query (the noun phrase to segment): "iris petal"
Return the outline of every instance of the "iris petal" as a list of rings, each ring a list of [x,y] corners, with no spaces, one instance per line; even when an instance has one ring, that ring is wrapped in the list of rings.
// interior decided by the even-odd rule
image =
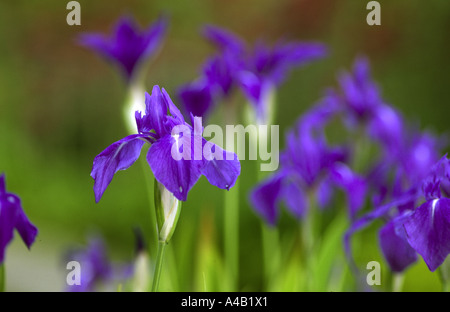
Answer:
[[[141,138],[145,138],[146,136],[138,134],[128,136],[116,142],[111,145],[98,155],[94,159],[91,175],[95,182],[94,185],[94,190],[96,202],[99,202],[104,192],[110,183],[115,173],[120,170],[124,170],[128,168],[139,158],[140,152],[144,142]]]
[[[442,198],[426,202],[417,208],[414,212],[404,223],[408,241],[413,248],[422,256],[430,271],[435,271],[442,263],[450,252],[450,199],[446,198]]]

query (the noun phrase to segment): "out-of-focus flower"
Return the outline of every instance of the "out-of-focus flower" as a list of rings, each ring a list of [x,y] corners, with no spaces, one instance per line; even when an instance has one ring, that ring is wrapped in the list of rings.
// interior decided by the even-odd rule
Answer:
[[[406,222],[411,219],[411,215],[424,195],[422,190],[425,185],[423,181],[429,179],[431,169],[438,160],[439,141],[428,134],[424,133],[412,135],[409,139],[403,139],[401,152],[393,158],[382,158],[381,162],[367,179],[371,184],[371,188],[376,192],[373,199],[374,209],[353,223],[345,236],[345,246],[349,257],[350,253],[350,239],[353,234],[367,226],[376,219],[385,219],[385,225],[379,230],[379,241],[382,252],[392,271],[401,272],[417,260],[416,248],[410,243],[410,239],[406,229]],[[389,172],[395,172],[394,178],[390,176]],[[440,183],[431,184],[433,189]]]
[[[389,105],[385,103],[376,84],[371,78],[370,67],[367,59],[361,57],[356,59],[352,73],[345,72],[340,75],[339,80],[342,93],[341,100],[345,117],[349,126],[354,129],[366,127],[367,132],[371,138],[382,144],[387,154],[394,155],[398,153],[404,137],[404,122],[401,113]]]
[[[73,250],[68,253],[66,257],[68,261],[77,261],[80,265],[80,285],[72,285],[67,288],[67,291],[72,292],[92,292],[100,289],[100,286],[105,286],[117,281],[124,281],[132,277],[133,273],[133,266],[130,264],[122,264],[124,265],[113,264],[108,258],[106,247],[104,241],[97,237],[90,240],[87,248]]]
[[[202,76],[199,80],[209,83],[209,91],[214,94],[210,97],[217,101],[229,95],[234,86],[239,86],[247,99],[254,109],[254,120],[260,124],[267,124],[270,118],[272,101],[275,89],[283,83],[292,69],[299,67],[317,59],[323,58],[327,53],[325,45],[318,43],[303,43],[299,42],[279,43],[271,47],[262,42],[257,43],[253,48],[249,48],[243,40],[231,32],[216,26],[208,25],[203,30],[204,36],[218,48],[219,53],[208,60],[204,66]],[[194,107],[191,100],[186,106]],[[204,107],[205,102],[201,101],[199,106]],[[219,88],[221,92],[217,92]]]
[[[318,43],[279,43],[272,47],[269,47],[265,44],[261,42],[255,46],[253,50],[248,53],[240,70],[237,76],[238,83],[246,97],[255,110],[256,123],[263,124],[270,120],[271,104],[271,98],[276,90],[285,80],[291,70],[307,64],[313,61],[324,57],[328,53],[325,45]]]
[[[351,217],[359,210],[364,201],[366,185],[364,179],[355,173],[345,164],[347,157],[347,150],[341,147],[333,148],[327,144],[323,129],[328,120],[336,114],[334,97],[326,97],[322,103],[303,115],[297,124],[296,129],[287,135],[287,146],[281,158],[281,169],[268,179],[262,182],[251,192],[250,199],[256,211],[271,225],[275,225],[279,212],[278,204],[283,201],[292,213],[297,217],[303,217],[311,204],[311,200],[317,203],[320,208],[325,208],[329,203],[335,187],[341,188],[347,193],[349,204],[349,213]]]
[[[13,238],[15,229],[18,231],[22,239],[28,248],[33,244],[38,233],[38,229],[31,223],[23,210],[20,198],[14,194],[6,191],[6,186],[5,175],[1,173],[0,178],[0,264],[4,263],[6,248]]]
[[[168,23],[166,17],[161,17],[146,29],[140,30],[133,19],[129,17],[122,17],[117,23],[114,31],[111,37],[96,33],[88,34],[83,34],[80,38],[80,43],[85,46],[95,51],[101,55],[117,64],[122,70],[127,81],[131,81],[137,74],[138,67],[156,52],[160,46],[166,31]]]
[[[211,184],[223,189],[229,189],[234,185],[240,173],[240,163],[235,154],[223,150],[218,146],[206,141],[202,136],[201,118],[191,116],[194,127],[185,122],[184,118],[165,90],[155,85],[151,94],[146,93],[145,106],[146,104],[145,115],[138,111],[136,113],[136,121],[138,134],[130,135],[112,144],[97,156],[94,160],[91,176],[95,180],[94,187],[95,197],[98,202],[117,171],[127,169],[138,159],[142,147],[145,142],[151,144],[147,156],[147,161],[150,166],[157,181],[179,200],[185,201],[189,191],[203,174]],[[178,151],[182,154],[180,159],[174,159],[173,150]]]

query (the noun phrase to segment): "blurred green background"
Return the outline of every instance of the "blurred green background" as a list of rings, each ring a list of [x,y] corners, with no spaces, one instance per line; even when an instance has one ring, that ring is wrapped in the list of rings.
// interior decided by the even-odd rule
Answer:
[[[35,245],[28,251],[17,235],[7,252],[7,290],[40,291],[59,291],[64,289],[67,271],[63,256],[69,247],[85,245],[90,234],[99,232],[105,238],[112,260],[129,261],[133,259],[135,242],[132,228],[139,227],[147,234],[150,228],[148,195],[145,174],[151,174],[150,169],[139,163],[116,175],[99,204],[94,204],[93,181],[89,175],[94,157],[110,144],[126,135],[121,114],[126,92],[124,81],[116,69],[92,52],[76,44],[75,37],[83,32],[110,32],[116,20],[124,14],[132,14],[144,27],[164,12],[170,16],[170,27],[161,51],[148,68],[146,80],[147,91],[157,84],[166,89],[177,104],[176,91],[178,86],[197,77],[200,65],[214,50],[200,35],[200,28],[207,23],[225,27],[251,42],[262,38],[272,43],[282,37],[287,39],[322,41],[330,47],[330,55],[325,59],[294,71],[279,90],[276,122],[282,135],[306,109],[319,100],[325,88],[335,86],[338,71],[349,69],[357,55],[367,55],[372,65],[373,76],[380,86],[385,100],[400,110],[409,121],[440,135],[448,131],[450,24],[450,2],[439,0],[420,1],[416,0],[381,1],[381,26],[368,26],[366,22],[366,1],[344,0],[209,0],[187,1],[162,0],[158,1],[81,1],[81,26],[68,26],[66,22],[66,0],[30,1],[0,1],[0,171],[6,174],[8,190],[21,196],[26,213],[40,231]],[[208,184],[204,176],[190,193],[168,252],[164,275],[176,275],[176,285],[163,282],[163,290],[203,290],[202,277],[210,273],[205,267],[210,263],[216,269],[223,266],[222,203],[224,192]],[[260,235],[260,220],[248,204],[247,192],[257,181],[254,162],[244,160],[242,164],[240,204],[240,263],[239,290],[259,291],[264,289]],[[429,273],[421,258],[406,274],[404,290],[420,291],[441,290],[436,273]],[[356,252],[357,262],[363,265],[372,259],[381,262],[383,275],[388,269],[377,248],[376,225],[360,233],[362,243]],[[280,228],[282,238],[295,235],[296,221],[284,212]],[[215,285],[207,285],[207,289],[222,290],[220,276]]]

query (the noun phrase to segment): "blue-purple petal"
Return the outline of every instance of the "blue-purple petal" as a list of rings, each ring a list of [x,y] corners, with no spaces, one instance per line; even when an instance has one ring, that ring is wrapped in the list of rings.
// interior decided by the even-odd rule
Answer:
[[[177,143],[171,135],[166,135],[153,144],[150,148],[147,155],[147,160],[157,181],[164,185],[176,198],[182,201],[186,201],[189,190],[193,187],[201,175],[202,170],[204,166],[204,160],[194,160],[194,158],[191,154],[191,159],[185,159],[175,160],[172,156],[172,146]],[[178,142],[179,146],[185,148],[190,145],[192,155],[193,151],[193,141],[189,135],[183,135],[178,138]]]
[[[379,237],[380,246],[384,256],[389,265],[390,269],[394,272],[403,272],[406,268],[417,260],[417,255],[414,249],[409,244],[406,239],[405,231],[402,225],[394,219],[385,224],[380,230]]]
[[[215,159],[213,156],[211,160],[207,158],[206,163],[203,169],[202,168],[202,173],[212,185],[220,188],[229,190],[235,184],[237,179],[240,174],[241,168],[239,160],[236,154],[232,152],[224,150],[217,145],[211,145],[211,152],[214,154],[220,154],[222,159]],[[207,141],[203,139],[205,145]],[[207,156],[207,152],[205,156]]]
[[[99,202],[103,194],[110,183],[115,173],[120,170],[124,170],[130,167],[139,157],[144,141],[141,139],[146,137],[143,135],[137,134],[128,136],[116,142],[111,145],[98,155],[94,159],[91,175],[95,182],[94,185],[94,190],[96,202]]]
[[[261,216],[269,225],[274,226],[278,220],[279,212],[279,206],[281,190],[283,176],[278,173],[265,180],[260,183],[251,191],[250,196],[250,200],[257,214]]]
[[[430,271],[435,271],[442,263],[450,252],[450,199],[446,198],[441,198],[426,202],[420,206],[405,220],[404,224],[409,244],[422,256]]]

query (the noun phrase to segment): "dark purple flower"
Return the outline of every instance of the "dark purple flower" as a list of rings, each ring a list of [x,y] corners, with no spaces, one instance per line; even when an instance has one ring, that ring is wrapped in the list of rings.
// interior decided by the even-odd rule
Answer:
[[[442,263],[450,252],[450,199],[442,195],[441,188],[441,184],[445,181],[449,182],[450,176],[450,162],[445,155],[434,167],[431,173],[424,181],[422,187],[422,194],[426,201],[418,207],[405,219],[404,224],[407,239],[410,245],[422,256],[430,271],[435,271]]]
[[[306,43],[296,42],[284,43],[280,42],[271,47],[262,42],[258,42],[253,48],[249,49],[243,40],[236,35],[227,30],[213,26],[207,26],[204,30],[204,36],[217,47],[221,53],[221,62],[215,65],[215,69],[210,76],[219,77],[220,85],[226,86],[235,84],[239,86],[250,103],[254,107],[257,122],[262,123],[267,123],[270,112],[271,97],[276,88],[280,86],[286,78],[291,70],[304,65],[313,61],[324,57],[328,53],[325,45],[318,43]]]
[[[386,153],[390,155],[394,155],[398,153],[402,144],[404,136],[404,123],[402,114],[391,106],[385,103],[381,96],[377,86],[371,77],[369,63],[367,59],[360,57],[355,61],[352,73],[344,73],[340,75],[339,80],[342,93],[341,100],[347,123],[353,129],[360,130],[361,126],[366,127],[368,133],[370,137],[381,144],[384,148]]]
[[[3,173],[0,177],[0,264],[4,263],[6,247],[13,238],[15,228],[18,231],[22,239],[28,248],[33,244],[38,233],[37,229],[29,220],[25,214],[22,207],[20,198],[16,195],[12,193],[7,193],[6,188],[5,176]]]
[[[260,42],[244,59],[244,62],[237,76],[238,83],[248,100],[253,106],[255,110],[257,120],[261,123],[266,122],[269,114],[271,93],[284,82],[289,72],[293,69],[304,65],[315,60],[322,58],[327,54],[327,50],[323,44],[315,43],[280,43],[271,48]]]
[[[199,116],[205,118],[214,104],[214,94],[211,89],[211,85],[205,79],[202,79],[186,84],[182,86],[178,89],[178,95],[187,113],[195,116]]]
[[[353,172],[345,164],[347,157],[346,149],[339,147],[331,147],[327,144],[323,130],[326,123],[336,114],[334,97],[327,97],[323,102],[304,115],[299,121],[296,128],[287,134],[287,146],[281,157],[281,169],[268,179],[263,181],[253,189],[250,195],[250,199],[255,210],[271,225],[275,225],[278,217],[279,212],[278,205],[283,201],[292,214],[299,218],[303,217],[311,205],[311,200],[316,201],[320,209],[328,205],[336,187],[344,190],[348,197],[350,215],[353,216],[361,207],[365,198],[366,183],[363,178]]]
[[[137,68],[146,60],[156,52],[160,45],[167,28],[167,19],[163,17],[160,18],[146,29],[141,31],[136,24],[135,21],[128,17],[122,17],[117,23],[113,35],[110,37],[97,33],[81,35],[80,43],[119,65],[123,71],[127,80],[130,81],[135,76]]]
[[[145,142],[151,144],[147,156],[147,161],[151,168],[156,179],[160,183],[179,200],[185,201],[189,191],[203,174],[211,184],[223,189],[228,189],[232,187],[240,173],[240,163],[235,154],[223,150],[218,146],[206,141],[202,136],[201,117],[192,117],[193,127],[185,122],[183,115],[173,103],[166,91],[155,85],[151,94],[146,94],[145,102],[146,106],[145,115],[140,112],[136,111],[136,121],[138,134],[130,135],[106,148],[102,153],[95,157],[91,175],[95,181],[94,186],[95,197],[98,202],[117,171],[126,169],[138,159],[142,147]]]
[[[80,265],[80,285],[75,284],[68,287],[66,291],[73,292],[92,292],[98,290],[99,286],[104,286],[115,281],[124,280],[131,278],[133,271],[133,266],[130,264],[113,264],[108,257],[106,247],[103,240],[99,238],[94,238],[89,241],[88,248],[72,250],[66,255],[67,261],[77,261]]]

